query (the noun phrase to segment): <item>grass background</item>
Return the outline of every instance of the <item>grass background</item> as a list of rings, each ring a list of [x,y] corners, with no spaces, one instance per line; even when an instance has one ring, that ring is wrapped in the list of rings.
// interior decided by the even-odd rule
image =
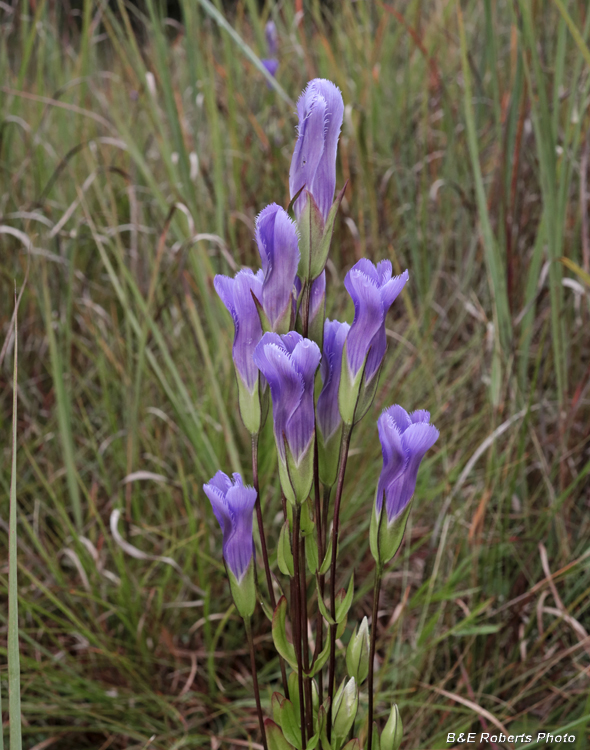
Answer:
[[[589,746],[590,573],[590,384],[588,195],[590,14],[581,0],[351,3],[237,1],[224,11],[234,39],[219,27],[221,3],[181,1],[170,19],[155,0],[137,6],[88,0],[79,4],[26,0],[0,4],[0,322],[4,347],[0,364],[0,560],[7,560],[13,378],[13,288],[27,280],[19,312],[18,453],[18,560],[23,748],[145,748],[248,747],[258,734],[245,641],[223,572],[220,533],[200,486],[219,468],[249,472],[249,438],[240,424],[231,358],[232,324],[211,285],[214,274],[257,265],[253,221],[271,200],[286,205],[296,120],[293,103],[308,80],[321,75],[340,85],[346,107],[338,159],[338,186],[349,180],[328,264],[328,317],[353,318],[342,280],[358,257],[390,258],[397,270],[409,268],[411,281],[388,317],[389,348],[376,403],[354,435],[342,511],[341,578],[355,570],[357,590],[348,628],[371,610],[372,560],[368,548],[369,511],[381,462],[374,420],[389,403],[430,410],[442,436],[423,464],[406,543],[385,577],[379,626],[378,714],[398,702],[405,727],[404,748],[446,748],[446,732],[492,731],[502,725],[513,735],[571,726],[577,750]],[[280,504],[271,426],[267,423],[261,445],[261,493],[271,549],[280,531]],[[266,703],[279,678],[268,622],[258,611],[254,629]],[[268,87],[254,57],[265,57],[264,24],[271,16],[279,27],[279,91]],[[7,607],[0,608],[1,681],[6,710]],[[1,600],[8,599],[8,566],[0,566]],[[113,510],[122,514],[113,534]]]

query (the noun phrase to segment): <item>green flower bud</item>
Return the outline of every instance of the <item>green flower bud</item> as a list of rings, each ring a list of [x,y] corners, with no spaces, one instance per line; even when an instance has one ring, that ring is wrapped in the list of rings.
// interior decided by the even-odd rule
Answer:
[[[384,728],[380,738],[381,750],[397,750],[400,746],[403,736],[403,727],[397,704],[393,704],[389,718]]]
[[[254,612],[257,600],[254,573],[254,563],[252,558],[246,572],[240,582],[227,565],[227,571],[230,583],[230,588],[235,605],[241,617],[248,620]]]
[[[349,681],[343,680],[334,698],[333,721],[333,734],[339,738],[345,738],[353,725],[356,715],[358,707],[358,693],[355,678],[351,677]]]
[[[369,666],[369,653],[370,649],[368,625],[367,617],[365,616],[362,621],[359,629],[356,628],[349,642],[346,655],[346,661],[347,671],[350,676],[355,678],[357,684],[361,685],[368,676]]]
[[[256,387],[253,393],[250,392],[236,368],[236,374],[238,386],[238,397],[240,414],[244,425],[251,435],[256,435],[260,430],[262,421],[260,396],[259,392],[260,388]]]

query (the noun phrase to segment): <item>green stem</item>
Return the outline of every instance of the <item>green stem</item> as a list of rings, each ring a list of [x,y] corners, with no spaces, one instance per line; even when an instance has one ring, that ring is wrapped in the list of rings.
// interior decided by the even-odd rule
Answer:
[[[339,514],[349,447],[352,431],[352,425],[344,424],[343,429],[336,486],[332,535],[332,549],[330,583],[330,614],[334,620],[336,613],[335,605],[336,585],[336,569],[339,527]],[[337,625],[330,625],[329,681],[328,686],[328,693],[330,700],[327,725],[328,741],[331,741],[332,715],[332,708],[334,691],[336,635]]]
[[[307,674],[310,668],[309,655],[309,644],[307,635],[308,631],[307,602],[307,584],[305,572],[305,538],[301,535],[300,546],[300,578],[301,606],[302,651],[304,668]],[[308,740],[313,736],[313,712],[311,682],[311,678],[306,677],[304,683],[306,706],[306,719]]]
[[[264,563],[267,584],[271,605],[274,612],[276,607],[276,600],[272,584],[272,579],[269,562],[261,508],[259,487],[258,466],[258,440],[259,438],[258,433],[252,436],[252,460],[253,484],[257,494],[255,508],[261,544],[262,555]],[[285,697],[289,698],[288,685],[285,664],[283,658],[279,655],[279,660]]]
[[[254,645],[251,628],[251,622],[250,618],[245,618],[244,620],[247,638],[249,644],[252,676],[259,723],[264,750],[267,750],[267,743],[263,716],[260,697],[255,660],[255,654]]]
[[[368,726],[368,748],[370,749],[372,745],[374,706],[373,690],[374,676],[374,665],[376,642],[379,597],[383,570],[382,566],[377,564],[375,568],[375,578],[373,600],[373,606],[371,630],[369,663],[368,684],[368,695],[369,699],[368,710],[369,725]]]
[[[300,528],[300,521],[301,507],[297,505],[293,512],[292,547],[294,563],[294,572],[293,579],[294,603],[292,620],[294,627],[294,643],[296,654],[298,669],[298,685],[300,712],[301,735],[302,749],[306,750],[306,732],[305,711],[303,687],[303,671],[302,648],[301,619],[301,598],[300,575],[299,569],[300,563],[299,546]]]

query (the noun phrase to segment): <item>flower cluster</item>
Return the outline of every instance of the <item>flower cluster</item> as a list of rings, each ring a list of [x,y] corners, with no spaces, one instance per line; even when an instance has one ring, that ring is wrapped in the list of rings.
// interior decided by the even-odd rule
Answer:
[[[335,199],[337,150],[344,109],[340,90],[330,81],[317,78],[308,84],[297,103],[298,132],[289,175],[292,215],[274,202],[264,208],[256,218],[255,235],[261,270],[242,269],[232,278],[218,274],[213,284],[234,322],[233,355],[242,421],[252,437],[253,487],[245,486],[240,475],[219,472],[203,487],[223,532],[223,554],[236,607],[244,619],[251,645],[250,619],[259,598],[254,573],[253,515],[255,508],[272,614],[273,639],[280,657],[284,694],[274,693],[272,717],[263,722],[255,671],[253,675],[263,744],[272,748],[317,746],[340,750],[355,723],[361,684],[369,679],[368,749],[373,747],[373,671],[376,629],[365,618],[349,640],[345,668],[347,675],[336,691],[336,640],[343,634],[353,594],[352,579],[347,594],[336,592],[339,516],[349,447],[354,425],[367,413],[373,401],[387,347],[386,322],[388,311],[408,281],[408,271],[393,277],[391,261],[359,260],[346,274],[344,285],[355,307],[352,323],[325,319],[326,265],[336,217],[345,189]],[[409,413],[396,404],[383,411],[377,423],[383,458],[370,524],[370,548],[376,562],[376,598],[383,569],[400,547],[415,490],[421,461],[440,435],[425,410]],[[276,603],[258,492],[258,439],[268,407],[269,392],[285,518],[277,549],[277,564],[282,573],[291,577],[289,610],[293,642],[286,637],[287,602],[284,596]],[[314,638],[316,645],[312,659],[308,637],[305,562],[317,581],[320,618]],[[401,741],[402,728],[396,705],[377,743],[384,750],[395,750]],[[270,57],[277,51],[276,30],[271,22],[266,29]],[[326,576],[329,570],[329,606],[324,601]],[[324,697],[324,669],[328,661],[327,692]],[[316,395],[317,368],[322,382]],[[332,506],[332,523],[329,535],[329,511]]]

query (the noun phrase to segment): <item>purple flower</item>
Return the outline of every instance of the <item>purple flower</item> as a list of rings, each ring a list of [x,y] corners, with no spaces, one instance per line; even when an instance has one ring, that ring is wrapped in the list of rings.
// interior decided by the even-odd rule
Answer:
[[[340,426],[341,420],[338,399],[341,372],[342,352],[350,327],[349,323],[342,323],[336,320],[326,320],[324,326],[323,352],[320,370],[323,386],[317,402],[317,421],[323,439],[326,443]]]
[[[233,473],[233,481],[224,473],[219,470],[209,482],[202,486],[211,503],[213,511],[221,527],[223,535],[223,556],[227,566],[239,584],[244,577],[252,560],[254,547],[253,540],[253,511],[257,496],[256,490],[252,487],[245,486],[239,473]]]
[[[283,336],[273,333],[265,333],[254,352],[254,361],[268,382],[271,393],[273,408],[274,431],[278,452],[284,464],[286,461],[284,439],[297,466],[310,447],[314,430],[314,377],[321,357],[319,348],[314,342],[304,338],[298,333],[292,331]]]
[[[233,349],[233,359],[239,375],[251,395],[258,386],[258,370],[253,361],[253,353],[255,348],[262,336],[262,329],[258,312],[252,294],[259,298],[263,295],[263,271],[258,271],[256,275],[249,269],[243,269],[237,273],[233,279],[223,275],[217,275],[214,280],[214,286],[218,294],[233,318],[235,329]]]
[[[276,56],[278,49],[278,35],[275,23],[270,19],[265,26],[265,34],[268,51],[269,55],[272,57]]]
[[[377,422],[383,457],[383,466],[378,485],[376,501],[376,511],[378,516],[381,512],[384,496],[388,525],[392,523],[405,509],[413,497],[416,485],[418,471],[422,460],[428,449],[432,447],[439,436],[439,431],[429,423],[430,417],[429,412],[421,410],[408,414],[400,405],[394,405],[384,411]]]
[[[391,262],[387,260],[381,261],[376,268],[371,261],[363,258],[357,262],[347,274],[344,283],[354,303],[355,315],[347,340],[347,357],[350,376],[353,381],[367,357],[364,375],[365,383],[368,384],[380,367],[386,348],[385,318],[390,307],[408,280],[408,272],[392,278],[392,269]]]
[[[275,78],[279,65],[279,61],[275,58],[266,58],[261,60],[261,62],[271,76]],[[270,84],[268,84],[270,88]]]
[[[289,178],[289,186],[292,199],[304,185],[305,190],[295,203],[295,213],[298,221],[307,200],[306,191],[312,195],[325,221],[328,216],[333,201],[336,181],[336,157],[338,140],[343,118],[344,107],[341,92],[332,82],[324,79],[315,79],[310,81],[298,100],[297,111],[299,121],[298,136],[292,159]]]
[[[299,252],[296,226],[285,211],[276,204],[270,204],[257,217],[255,234],[264,274],[261,296],[257,295],[272,330],[288,330],[291,314],[294,285],[299,261]]]

